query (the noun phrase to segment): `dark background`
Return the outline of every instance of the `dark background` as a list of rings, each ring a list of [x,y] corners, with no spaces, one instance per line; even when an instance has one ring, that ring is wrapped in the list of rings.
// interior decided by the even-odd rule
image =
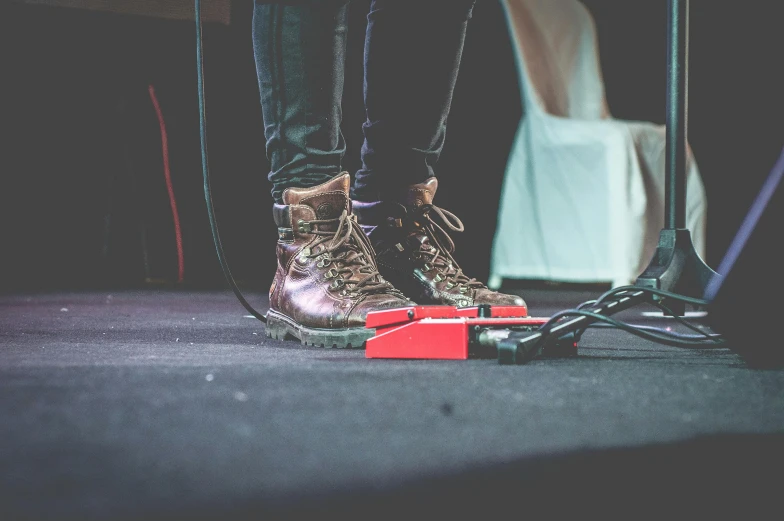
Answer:
[[[225,288],[212,243],[203,195],[199,147],[194,23],[5,2],[0,11],[2,85],[0,121],[2,140],[0,199],[0,291],[169,284],[176,279],[176,254],[172,221],[163,175],[159,128],[146,86],[154,85],[166,119],[173,181],[182,224],[186,285],[207,288]],[[709,193],[708,263],[715,268],[784,143],[784,77],[779,73],[782,47],[775,2],[760,0],[741,3],[691,0],[689,138]],[[251,41],[251,1],[234,1],[231,25],[205,25],[205,53],[210,161],[215,205],[227,258],[236,278],[247,288],[265,289],[273,274],[275,230],[271,217],[267,168]],[[522,110],[511,45],[499,2],[478,0],[469,29],[440,170],[439,205],[456,212],[466,223],[466,232],[456,238],[459,260],[470,275],[486,278],[503,170]],[[666,1],[584,0],[596,20],[609,105],[615,118],[665,122]],[[344,168],[352,172],[358,167],[362,120],[361,83],[365,0],[356,0],[352,6],[344,110],[344,132],[349,146]]]

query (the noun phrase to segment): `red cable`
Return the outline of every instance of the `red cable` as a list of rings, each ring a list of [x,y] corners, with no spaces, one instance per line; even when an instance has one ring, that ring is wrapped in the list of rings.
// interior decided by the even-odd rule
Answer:
[[[184,279],[184,260],[180,222],[170,173],[168,147],[168,142],[164,118],[152,84],[148,86],[149,94],[157,115],[161,134],[163,162],[164,166],[164,174],[172,212],[176,241],[178,264],[178,277],[177,282],[182,283]]]

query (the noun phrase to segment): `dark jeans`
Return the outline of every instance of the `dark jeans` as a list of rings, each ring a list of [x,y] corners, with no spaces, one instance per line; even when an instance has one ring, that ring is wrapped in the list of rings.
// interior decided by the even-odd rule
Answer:
[[[433,168],[443,148],[447,120],[460,62],[466,29],[475,0],[373,0],[370,7],[365,43],[364,99],[367,119],[363,126],[362,167],[356,174],[351,197],[365,201],[382,200],[381,194],[423,181],[434,175]],[[264,123],[267,155],[271,164],[272,196],[279,203],[284,188],[315,186],[340,173],[345,144],[340,130],[347,29],[348,0],[293,0],[272,2],[257,0],[254,7],[253,38]]]

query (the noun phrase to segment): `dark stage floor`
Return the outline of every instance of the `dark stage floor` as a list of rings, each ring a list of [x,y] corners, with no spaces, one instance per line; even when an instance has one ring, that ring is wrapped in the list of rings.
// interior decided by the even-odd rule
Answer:
[[[654,512],[674,517],[684,513],[737,513],[753,519],[776,511],[784,460],[784,371],[751,369],[729,350],[693,351],[652,344],[618,331],[600,330],[586,332],[578,359],[535,361],[525,366],[500,366],[493,360],[449,361],[366,361],[363,351],[305,348],[296,343],[267,340],[261,323],[249,317],[230,292],[125,292],[0,295],[0,519],[219,519],[340,516],[369,518],[493,516],[502,508],[515,517],[538,513],[617,514],[631,520]],[[599,294],[554,289],[526,291],[532,315],[545,316]],[[624,315],[637,321],[658,322],[637,309]]]

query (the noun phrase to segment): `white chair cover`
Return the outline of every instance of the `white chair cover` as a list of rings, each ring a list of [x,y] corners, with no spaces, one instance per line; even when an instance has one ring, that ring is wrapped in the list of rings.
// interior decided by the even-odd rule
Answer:
[[[521,122],[507,163],[491,260],[490,287],[498,289],[504,279],[534,279],[566,282],[609,283],[614,286],[633,283],[646,267],[653,256],[664,221],[665,156],[665,127],[651,123],[613,119],[607,106],[593,18],[583,4],[576,0],[503,0],[514,45],[525,113]],[[687,223],[697,252],[704,258],[707,203],[703,184],[691,150],[687,148]]]

